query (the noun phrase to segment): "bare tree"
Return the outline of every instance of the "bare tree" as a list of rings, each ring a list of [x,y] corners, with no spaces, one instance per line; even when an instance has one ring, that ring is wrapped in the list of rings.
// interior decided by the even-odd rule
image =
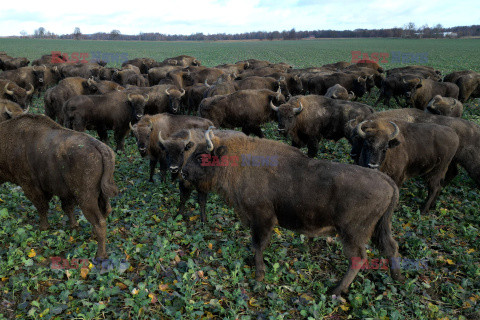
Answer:
[[[113,41],[114,40],[119,37],[120,34],[121,36],[121,32],[120,31],[115,29],[116,30],[112,30],[110,33],[110,37]]]
[[[74,30],[74,34],[73,32],[74,38],[75,40],[79,40],[80,39],[82,34],[79,27],[76,27]]]

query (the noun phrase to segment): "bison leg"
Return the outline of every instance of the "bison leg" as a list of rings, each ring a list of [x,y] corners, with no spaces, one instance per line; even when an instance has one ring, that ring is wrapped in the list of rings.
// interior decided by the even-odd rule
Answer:
[[[251,131],[252,133],[260,138],[264,138],[264,135],[260,127],[259,126],[255,126],[251,128]]]
[[[317,155],[318,151],[318,145],[319,141],[316,139],[312,139],[307,142],[308,153],[308,157],[313,158]]]
[[[98,125],[97,128],[97,132],[99,136],[100,141],[101,141],[106,144],[108,144],[108,133],[105,125]]]
[[[22,187],[26,197],[33,203],[39,214],[40,220],[39,225],[39,229],[43,231],[48,229],[49,225],[47,216],[49,207],[49,200],[51,199],[51,195],[46,195],[43,191],[36,188],[26,187]]]
[[[423,214],[429,211],[430,207],[435,203],[439,195],[441,190],[441,186],[443,182],[442,176],[438,172],[435,176],[427,177],[428,189],[428,195],[425,203],[422,209],[421,213]]]
[[[66,198],[62,198],[61,201],[62,206],[62,210],[67,214],[69,220],[70,226],[70,228],[74,229],[79,227],[79,225],[75,217],[74,210],[75,206],[75,202],[70,199]]]
[[[156,159],[150,159],[150,173],[149,182],[152,182],[153,184],[154,180],[153,177],[155,172],[155,168],[158,160]]]
[[[342,238],[343,248],[345,254],[349,261],[349,267],[346,273],[339,284],[336,288],[332,290],[332,294],[338,296],[348,291],[348,288],[353,281],[359,271],[362,264],[358,265],[358,261],[354,267],[354,259],[361,259],[364,261],[367,257],[365,248],[365,244],[354,243],[355,236],[349,235]]]
[[[250,135],[251,132],[249,128],[247,127],[242,127],[242,131],[245,135],[249,136],[247,135]]]
[[[100,210],[98,206],[98,199],[91,199],[83,202],[80,206],[85,217],[91,224],[93,229],[93,233],[98,243],[96,258],[105,259],[109,257],[106,251],[106,230],[107,228],[106,219]]]
[[[264,223],[260,221],[255,221],[253,226],[251,230],[252,237],[252,241],[254,252],[255,266],[256,270],[255,273],[255,277],[257,281],[263,281],[265,274],[265,266],[263,256],[263,252],[268,244],[270,240],[271,235],[273,228],[273,223],[270,221],[263,221]]]
[[[450,164],[448,169],[445,175],[445,177],[442,184],[443,187],[449,184],[458,174],[458,167],[456,162],[452,161]]]
[[[396,96],[394,97],[397,104],[401,107],[403,107],[403,105],[399,99],[398,96]]]
[[[184,181],[182,180],[181,179],[179,183],[180,197],[180,201],[178,211],[179,214],[183,215],[185,206],[185,202],[189,199],[190,195],[191,195],[192,189],[186,186]]]
[[[117,129],[114,133],[114,137],[117,148],[116,149],[117,153],[119,151],[124,151],[125,139],[125,137],[129,129],[126,130],[122,129]]]
[[[205,223],[206,221],[206,205],[208,194],[203,192],[198,191],[198,202],[200,207],[201,217],[202,222]]]
[[[380,100],[384,98],[382,95],[380,95],[374,104],[373,107],[376,107],[380,101]]]

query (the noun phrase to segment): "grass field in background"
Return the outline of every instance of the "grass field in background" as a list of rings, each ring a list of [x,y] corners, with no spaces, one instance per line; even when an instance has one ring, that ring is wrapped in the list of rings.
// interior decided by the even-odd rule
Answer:
[[[402,258],[427,260],[426,269],[406,268],[404,284],[395,283],[386,270],[362,270],[355,279],[344,301],[332,300],[327,293],[346,272],[348,265],[339,242],[327,242],[324,237],[311,240],[282,228],[276,228],[265,254],[266,268],[265,282],[257,283],[254,279],[254,267],[250,266],[251,256],[249,229],[242,226],[232,210],[216,195],[210,194],[207,207],[208,222],[204,225],[200,222],[198,206],[194,197],[187,202],[187,215],[183,217],[177,215],[179,193],[176,184],[169,181],[162,184],[157,173],[155,185],[148,182],[149,162],[140,157],[133,137],[128,137],[124,154],[117,155],[115,179],[121,193],[111,200],[113,210],[108,219],[107,250],[115,264],[115,269],[102,274],[91,265],[89,269],[51,270],[51,257],[93,259],[98,244],[91,240],[91,226],[78,210],[79,230],[71,231],[57,199],[51,203],[49,219],[51,230],[38,231],[38,213],[19,187],[7,183],[0,186],[0,318],[43,319],[280,319],[480,319],[480,251],[479,226],[480,192],[464,170],[442,193],[435,208],[425,215],[420,215],[420,208],[426,196],[426,189],[420,178],[409,182],[401,188],[401,200],[393,218],[393,234],[399,245]],[[465,69],[479,70],[480,43],[477,39],[433,40],[360,39],[296,41],[205,42],[148,42],[0,39],[0,50],[14,56],[25,56],[32,60],[52,51],[73,52],[127,52],[130,57],[150,57],[159,60],[182,54],[193,55],[209,66],[252,58],[289,63],[298,68],[321,65],[342,60],[350,61],[352,49],[371,52],[428,52],[429,64],[445,73]],[[323,141],[317,158],[350,163],[349,144],[343,139],[338,142]],[[464,118],[480,123],[480,106],[477,99],[466,103]],[[267,138],[289,142],[278,135],[275,123],[263,127]],[[43,113],[43,96],[34,100],[33,113]],[[368,258],[382,258],[377,249],[369,247]],[[360,100],[372,105],[376,97]],[[401,66],[388,63],[385,68]]]

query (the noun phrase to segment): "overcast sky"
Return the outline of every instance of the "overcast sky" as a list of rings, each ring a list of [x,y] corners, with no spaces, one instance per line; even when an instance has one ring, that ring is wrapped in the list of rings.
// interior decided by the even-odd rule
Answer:
[[[72,1],[54,0],[24,0],[20,1],[3,1],[0,10],[0,36],[17,35],[24,29],[30,35],[37,28],[42,27],[57,34],[65,34],[72,33],[75,27],[79,27],[82,33],[109,32],[114,29],[118,29],[124,34],[137,34],[141,32],[157,32],[167,34],[190,34],[201,32],[205,34],[222,33],[240,33],[254,31],[282,31],[294,28],[298,31],[303,30],[320,30],[324,29],[343,30],[401,27],[412,20],[418,27],[426,24],[433,26],[439,23],[446,27],[480,24],[480,0],[459,0],[455,1],[433,0],[374,0],[368,1],[354,0],[240,0],[190,0],[168,1],[158,0],[136,1],[105,1],[80,0]]]

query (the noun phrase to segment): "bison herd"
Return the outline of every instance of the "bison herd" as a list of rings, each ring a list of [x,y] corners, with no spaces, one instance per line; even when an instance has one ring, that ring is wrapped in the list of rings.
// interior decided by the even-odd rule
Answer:
[[[78,205],[93,228],[93,234],[98,242],[97,259],[106,259],[107,217],[112,210],[109,199],[119,194],[114,181],[115,154],[107,144],[109,131],[113,131],[116,151],[123,152],[126,136],[131,132],[136,139],[140,156],[150,160],[149,181],[154,182],[155,167],[160,166],[161,178],[165,182],[168,174],[179,181],[180,195],[179,213],[183,213],[186,201],[193,190],[197,191],[202,221],[207,220],[206,205],[208,192],[217,192],[235,209],[240,219],[251,231],[257,280],[261,281],[265,275],[263,252],[276,225],[313,237],[323,235],[338,235],[350,267],[333,294],[345,293],[359,270],[352,265],[353,258],[367,258],[365,245],[371,240],[392,263],[399,256],[397,242],[392,238],[391,223],[399,198],[399,187],[409,178],[422,177],[429,191],[422,212],[434,207],[441,189],[457,175],[459,164],[480,186],[480,126],[462,118],[463,103],[474,97],[480,97],[480,74],[473,71],[454,72],[442,78],[440,71],[424,66],[410,66],[386,70],[373,61],[342,62],[304,69],[294,69],[291,65],[251,59],[207,68],[196,58],[182,55],[159,62],[149,58],[139,58],[127,61],[119,68],[107,68],[105,63],[53,63],[49,54],[29,64],[28,59],[11,57],[3,52],[0,57],[0,130],[0,183],[9,182],[19,185],[39,212],[41,230],[48,228],[47,214],[48,203],[53,196],[58,196],[72,228],[78,226],[73,209]],[[321,139],[338,140],[345,137],[352,146],[350,155],[356,165],[315,159]],[[380,90],[375,106],[382,101],[388,107],[392,98],[407,108],[375,112],[372,107],[356,101],[365,95],[371,96],[374,87]],[[262,125],[274,121],[278,122],[278,133],[291,139],[292,146],[263,138]],[[32,98],[44,91],[44,115],[27,114]],[[402,277],[399,267],[391,265],[391,276],[399,281]],[[86,134],[85,130],[96,130],[100,141]],[[275,162],[251,161],[246,159],[271,159]],[[300,147],[308,147],[308,157],[301,152]],[[241,128],[242,132],[224,129]]]

